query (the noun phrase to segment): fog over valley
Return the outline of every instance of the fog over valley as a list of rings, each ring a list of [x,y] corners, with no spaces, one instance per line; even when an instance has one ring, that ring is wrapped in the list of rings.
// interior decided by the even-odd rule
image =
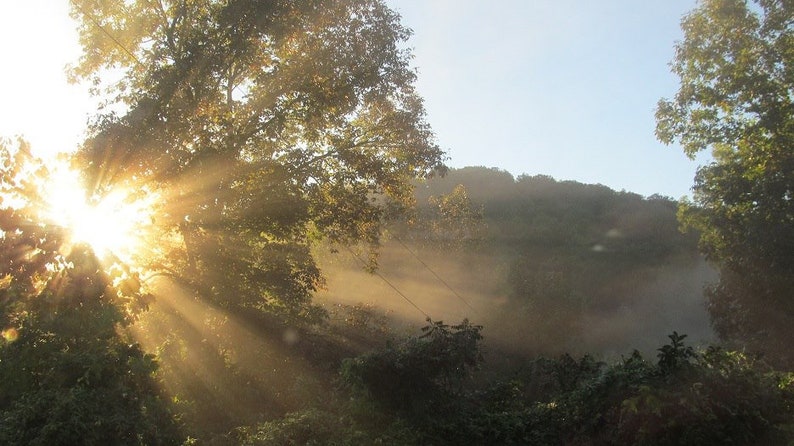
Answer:
[[[360,306],[375,315],[415,327],[424,324],[425,313],[434,319],[452,323],[465,318],[484,325],[484,343],[497,350],[530,356],[535,354],[594,353],[608,357],[619,356],[636,348],[649,355],[672,330],[689,334],[692,342],[704,344],[715,339],[703,301],[703,288],[717,278],[716,272],[697,254],[695,239],[677,231],[675,203],[663,198],[646,199],[630,193],[612,191],[605,187],[571,182],[558,182],[548,177],[524,177],[517,180],[502,170],[483,168],[453,169],[446,177],[432,179],[418,186],[418,217],[411,223],[395,222],[378,249],[376,273],[367,271],[361,261],[367,258],[366,245],[331,253],[328,246],[319,249],[320,264],[327,277],[326,288],[317,295],[318,301],[332,310],[336,304]],[[439,197],[455,195],[456,187],[459,194],[459,222],[446,221],[438,207]],[[458,239],[462,226],[474,227],[465,240]]]

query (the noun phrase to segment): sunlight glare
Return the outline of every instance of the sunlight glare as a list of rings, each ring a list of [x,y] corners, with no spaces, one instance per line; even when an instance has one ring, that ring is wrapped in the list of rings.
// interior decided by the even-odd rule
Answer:
[[[98,257],[112,255],[126,262],[139,251],[143,244],[146,231],[152,227],[152,208],[157,196],[144,190],[116,189],[105,195],[88,200],[79,180],[77,173],[63,166],[55,166],[45,188],[46,213],[49,220],[67,229],[74,243],[87,243]]]

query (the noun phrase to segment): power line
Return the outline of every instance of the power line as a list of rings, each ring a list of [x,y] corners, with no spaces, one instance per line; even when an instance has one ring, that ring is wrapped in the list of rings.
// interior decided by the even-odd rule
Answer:
[[[477,310],[465,299],[455,290],[442,278],[428,265],[397,236],[393,234],[391,234],[394,239],[407,251],[413,255],[416,260],[420,263],[438,280],[448,289],[461,301],[468,307],[476,314],[479,314]]]
[[[86,17],[109,38],[128,55],[139,65],[142,65],[141,61],[129,50],[113,35],[107,30],[90,14],[77,2],[70,2]]]
[[[402,292],[393,284],[381,274],[376,270],[370,271],[377,276],[382,280],[390,287],[399,295],[411,305],[426,317],[427,320],[431,320],[430,316]],[[364,265],[366,268],[367,263],[362,259],[347,245],[347,249],[351,254],[351,255]]]
[[[125,53],[134,60],[137,65],[143,65],[140,59],[131,51],[119,40],[96,20],[93,15],[88,13],[84,8],[77,3],[73,2],[74,6],[98,28],[104,34],[109,38]],[[237,90],[242,86],[238,84],[239,85],[234,86],[232,90]]]

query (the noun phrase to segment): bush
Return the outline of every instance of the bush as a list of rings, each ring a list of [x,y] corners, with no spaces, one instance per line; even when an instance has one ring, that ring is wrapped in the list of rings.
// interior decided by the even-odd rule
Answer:
[[[397,345],[391,345],[384,349],[344,361],[341,372],[342,380],[355,391],[366,393],[381,407],[414,419],[423,417],[432,409],[450,401],[460,394],[465,379],[473,368],[477,367],[482,359],[479,349],[479,342],[482,338],[480,326],[472,325],[466,319],[459,325],[450,326],[428,320],[429,325],[423,328],[424,335],[412,337]]]

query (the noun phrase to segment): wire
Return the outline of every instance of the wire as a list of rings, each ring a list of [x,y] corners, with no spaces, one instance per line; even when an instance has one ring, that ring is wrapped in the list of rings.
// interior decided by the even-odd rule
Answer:
[[[137,65],[142,66],[143,64],[139,58],[123,44],[112,34],[95,19],[93,15],[89,14],[85,9],[76,2],[71,3],[86,17],[121,49],[125,53],[136,62]],[[234,91],[236,91],[242,86],[238,84],[231,89]]]
[[[114,36],[108,31],[90,14],[78,3],[73,1],[72,4],[86,17],[108,37],[128,55],[139,65],[142,65],[141,61],[129,50]]]
[[[382,280],[390,287],[399,295],[411,305],[426,317],[427,320],[431,320],[430,316],[402,292],[393,284],[381,274],[376,270],[370,271],[377,276]],[[363,266],[367,267],[367,263],[362,259],[348,246],[346,246],[347,250],[351,253],[352,256],[362,263]]]
[[[438,280],[448,289],[461,301],[476,314],[480,313],[465,299],[455,290],[428,265],[398,237],[395,234],[391,233],[392,237],[407,251],[413,255],[416,260],[420,263]]]

